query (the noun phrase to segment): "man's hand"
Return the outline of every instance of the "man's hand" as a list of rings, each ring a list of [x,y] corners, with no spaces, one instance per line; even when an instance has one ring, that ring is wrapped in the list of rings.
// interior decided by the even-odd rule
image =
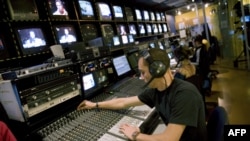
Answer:
[[[138,132],[140,132],[140,129],[138,127],[132,126],[128,124],[122,124],[119,129],[120,129],[120,132],[124,134],[128,139],[133,140],[135,139],[132,137],[132,135],[133,133],[137,131]]]
[[[88,109],[92,109],[96,107],[96,103],[90,102],[92,101],[85,100],[83,101],[78,105],[77,110]]]

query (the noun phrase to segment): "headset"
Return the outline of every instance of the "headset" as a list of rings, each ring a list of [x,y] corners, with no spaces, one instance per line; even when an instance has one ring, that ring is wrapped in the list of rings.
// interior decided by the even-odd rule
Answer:
[[[149,65],[149,71],[152,76],[150,80],[142,87],[144,87],[148,86],[154,78],[158,78],[163,77],[167,69],[167,67],[162,61],[158,60],[154,60],[151,56],[148,50],[144,49],[146,50],[142,50],[140,53],[140,57],[141,56],[146,60]]]

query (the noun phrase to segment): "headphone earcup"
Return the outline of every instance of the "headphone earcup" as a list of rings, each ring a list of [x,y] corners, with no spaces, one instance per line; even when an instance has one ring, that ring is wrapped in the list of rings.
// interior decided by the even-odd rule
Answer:
[[[152,61],[154,62],[149,65],[149,70],[150,74],[156,78],[162,77],[165,73],[167,68],[166,69],[166,65],[163,63],[161,62],[163,61]]]

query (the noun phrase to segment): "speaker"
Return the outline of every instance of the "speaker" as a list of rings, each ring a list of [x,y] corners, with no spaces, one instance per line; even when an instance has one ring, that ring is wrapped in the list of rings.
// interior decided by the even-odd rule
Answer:
[[[144,49],[146,50],[142,50],[140,53],[141,56],[146,60],[149,65],[149,71],[153,78],[158,78],[162,77],[165,73],[167,69],[166,65],[161,61],[159,60],[154,60],[151,56],[148,50]]]

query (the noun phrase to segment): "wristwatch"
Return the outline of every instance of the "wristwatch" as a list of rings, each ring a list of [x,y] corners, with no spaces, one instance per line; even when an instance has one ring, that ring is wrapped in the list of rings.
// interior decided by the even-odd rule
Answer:
[[[134,131],[132,135],[132,137],[133,141],[136,141],[136,137],[141,133],[137,131]]]

